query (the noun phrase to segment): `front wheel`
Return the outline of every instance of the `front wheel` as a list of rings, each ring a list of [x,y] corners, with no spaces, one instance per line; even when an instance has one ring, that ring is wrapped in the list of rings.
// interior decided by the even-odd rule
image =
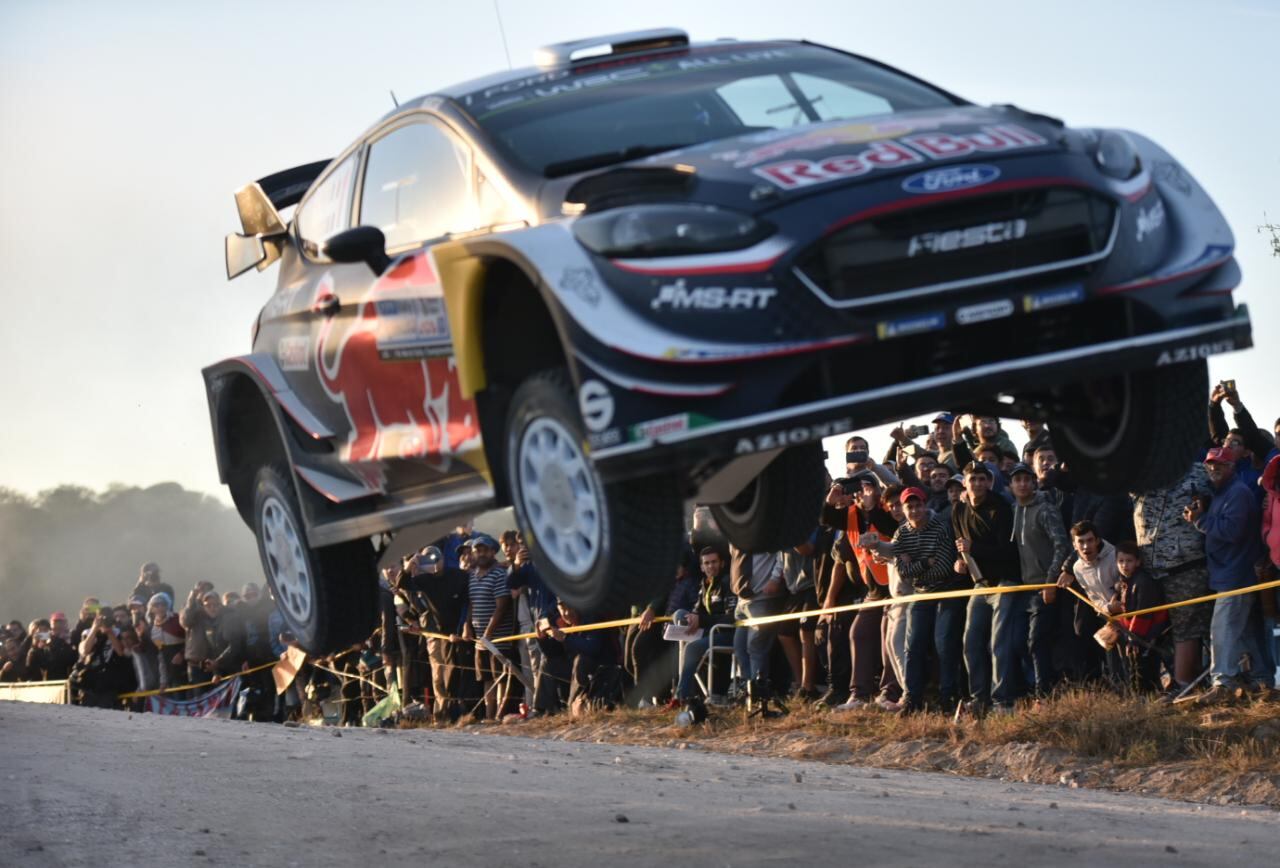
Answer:
[[[738,548],[747,552],[771,552],[791,548],[806,540],[817,525],[827,482],[823,451],[820,443],[789,447],[779,455],[730,502],[710,506],[712,514],[725,537]]]
[[[303,649],[312,654],[328,654],[348,647],[371,636],[377,611],[377,587],[374,552],[369,540],[360,540],[317,549],[308,548],[295,489],[287,466],[270,464],[259,469],[254,482],[254,528],[264,572],[275,599],[276,606]]]
[[[585,612],[622,610],[627,606],[652,599],[673,581],[682,543],[683,503],[676,475],[664,474],[607,484],[603,483],[584,448],[585,434],[567,373],[560,368],[532,374],[513,394],[506,425],[506,460],[515,515],[544,580],[568,605]]]
[[[1163,487],[1179,479],[1204,447],[1208,437],[1205,403],[1208,393],[1207,362],[1200,361],[1124,374],[1075,387],[1088,411],[1068,418],[1051,420],[1051,435],[1054,447],[1083,488],[1102,494],[1141,492]]]

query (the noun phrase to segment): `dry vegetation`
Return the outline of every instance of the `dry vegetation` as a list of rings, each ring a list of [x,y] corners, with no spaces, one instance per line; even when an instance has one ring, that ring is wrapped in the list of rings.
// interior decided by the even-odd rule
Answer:
[[[1040,706],[1008,716],[954,722],[938,713],[902,718],[876,710],[837,714],[796,707],[786,718],[747,721],[740,709],[715,710],[705,725],[683,728],[674,725],[674,712],[648,709],[593,713],[574,719],[561,715],[501,727],[500,732],[566,740],[700,749],[890,768],[926,770],[1068,786],[1093,786],[1225,804],[1266,804],[1280,809],[1280,702],[1207,707],[1171,707],[1090,691],[1069,691]],[[477,727],[491,732],[499,727]]]

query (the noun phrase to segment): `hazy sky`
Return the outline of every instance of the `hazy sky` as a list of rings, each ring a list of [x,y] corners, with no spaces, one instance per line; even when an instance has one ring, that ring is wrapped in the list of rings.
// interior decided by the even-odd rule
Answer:
[[[0,459],[0,485],[31,492],[69,481],[99,488],[114,481],[143,485],[166,480],[219,494],[200,367],[248,350],[250,324],[275,282],[275,270],[225,282],[221,238],[238,227],[232,191],[263,174],[334,155],[391,106],[391,88],[403,99],[507,66],[492,3],[413,3],[229,2],[213,4],[1,0],[0,5]],[[1012,102],[1084,125],[1129,127],[1150,136],[1179,158],[1215,197],[1235,231],[1245,282],[1237,298],[1249,303],[1261,348],[1214,363],[1214,377],[1235,377],[1247,403],[1268,423],[1280,412],[1280,350],[1271,338],[1280,322],[1280,263],[1258,230],[1266,212],[1280,223],[1280,0],[1111,0],[947,2],[647,2],[638,16],[628,4],[499,1],[513,61],[524,66],[541,43],[652,26],[682,26],[695,38],[810,38],[885,60],[979,103]]]

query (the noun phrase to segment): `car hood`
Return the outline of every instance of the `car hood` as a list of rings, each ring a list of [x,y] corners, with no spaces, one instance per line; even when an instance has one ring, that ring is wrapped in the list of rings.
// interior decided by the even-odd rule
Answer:
[[[952,163],[989,163],[1024,154],[1063,150],[1067,147],[1062,122],[1010,106],[990,107],[959,106],[941,110],[927,110],[821,123],[725,138],[640,159],[550,185],[547,198],[582,203],[590,210],[647,200],[681,198],[753,211],[769,208],[784,200],[859,179],[880,179],[887,175],[925,172]],[[921,183],[948,183],[942,176]]]

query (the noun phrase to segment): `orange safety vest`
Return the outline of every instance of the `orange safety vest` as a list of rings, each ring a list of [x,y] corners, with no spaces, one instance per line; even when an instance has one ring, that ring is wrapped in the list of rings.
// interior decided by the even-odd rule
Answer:
[[[851,506],[848,511],[847,534],[853,551],[858,562],[864,571],[863,575],[869,572],[873,577],[876,584],[883,587],[887,587],[889,583],[888,565],[877,563],[872,556],[870,550],[857,547],[857,543],[862,533],[859,528],[859,513],[857,507]]]

